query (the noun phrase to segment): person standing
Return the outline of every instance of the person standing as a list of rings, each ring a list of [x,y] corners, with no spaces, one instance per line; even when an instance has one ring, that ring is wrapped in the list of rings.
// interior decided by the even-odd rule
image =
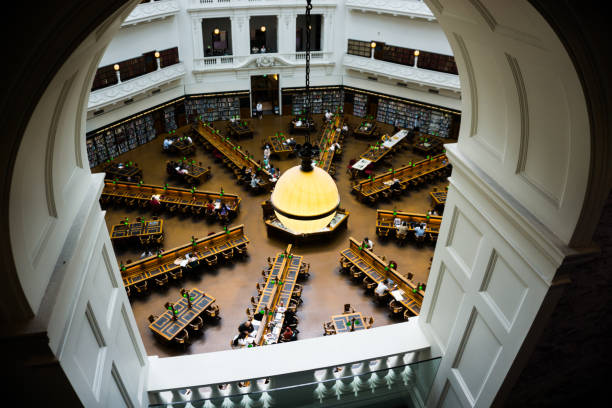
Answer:
[[[263,107],[261,102],[258,102],[256,105],[257,116],[261,119],[263,115]]]

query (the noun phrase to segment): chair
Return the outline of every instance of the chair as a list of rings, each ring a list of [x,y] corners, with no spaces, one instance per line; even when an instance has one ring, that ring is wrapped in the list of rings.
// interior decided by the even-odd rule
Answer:
[[[152,323],[159,317],[156,315],[151,314],[152,315],[149,315],[148,320],[151,324]]]
[[[154,240],[156,244],[160,244],[162,243],[164,239],[164,235],[162,234],[161,234],[155,238],[154,239]]]
[[[135,289],[137,294],[144,294],[147,292],[148,288],[148,284],[146,280],[141,282],[140,282],[133,285],[133,286]]]
[[[387,228],[377,228],[377,234],[380,238],[384,240],[388,239],[389,233],[389,229]]]
[[[352,265],[350,261],[346,258],[343,255],[340,260],[340,272],[343,273],[347,273],[350,269]]]
[[[355,311],[353,307],[349,304],[344,304],[344,310],[342,314],[348,314],[355,313]]]
[[[218,258],[216,254],[205,258],[207,265],[207,266],[211,267],[217,264],[218,262]]]
[[[366,291],[370,291],[371,290],[378,285],[375,282],[367,276],[363,278],[362,284],[363,286]]]
[[[163,287],[166,285],[167,285],[169,279],[167,274],[163,274],[155,278],[155,281],[158,287]]]
[[[247,248],[246,244],[239,245],[241,246],[236,247],[236,250],[239,256],[243,257],[247,255]]]
[[[301,297],[302,292],[303,288],[303,286],[299,284],[296,283],[294,286],[293,292],[292,295],[297,297]]]
[[[253,310],[256,310],[258,305],[258,301],[254,298],[256,297],[251,296],[250,300]]]
[[[410,310],[406,309],[403,314],[404,320],[408,321],[411,316]]]
[[[256,283],[256,288],[258,292],[259,297],[263,291],[263,287],[261,286],[259,282]]]
[[[234,254],[234,250],[235,249],[231,248],[221,253],[225,261],[229,261],[233,258]]]
[[[265,279],[263,280],[267,280],[269,275],[269,271],[264,269],[262,271],[262,277]]]
[[[203,324],[204,324],[203,320],[200,316],[196,316],[196,318],[192,321],[194,322],[189,323],[189,328],[194,332],[199,332],[203,328]]]
[[[181,333],[174,338],[174,342],[180,345],[184,348],[189,344],[190,344],[190,339],[189,334],[187,330],[183,330]]]
[[[386,291],[382,294],[380,294],[375,291],[373,292],[375,300],[375,301],[380,304],[384,304],[383,303],[387,298],[389,295],[390,294]]]
[[[295,300],[291,299],[289,304],[287,308],[287,311],[294,313],[296,313],[298,305],[298,304]]]
[[[179,269],[175,271],[168,271],[168,273],[172,279],[172,280],[176,280],[175,281],[180,279],[183,277],[183,273],[182,269]]]
[[[352,265],[351,268],[351,275],[352,279],[358,280],[359,279],[363,276],[363,271],[362,271],[354,265]]]
[[[367,329],[371,328],[373,325],[374,321],[374,317],[369,317],[369,319],[364,319],[365,327]]]
[[[248,319],[251,320],[252,320],[254,316],[252,311],[251,308],[247,307],[246,310],[246,314]]]
[[[425,235],[421,235],[423,236],[417,236],[415,240],[417,244],[418,247],[422,247],[424,243],[425,239]]]
[[[412,280],[414,276],[413,273],[408,273],[407,275],[407,279],[410,280]]]
[[[336,334],[336,331],[334,327],[332,322],[325,322],[324,324],[323,322],[324,335],[332,335]]]
[[[393,299],[389,304],[389,308],[394,315],[396,315],[400,313],[404,310],[403,305],[399,302],[397,300]]]
[[[220,319],[220,309],[218,305],[214,304],[210,306],[205,310],[205,314],[207,318],[213,318]]]

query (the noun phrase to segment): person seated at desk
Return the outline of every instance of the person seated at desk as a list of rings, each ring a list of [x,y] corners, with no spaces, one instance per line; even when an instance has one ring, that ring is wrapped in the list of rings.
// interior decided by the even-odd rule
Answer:
[[[415,237],[418,238],[424,236],[426,227],[426,224],[424,223],[414,228],[415,233]]]
[[[262,46],[259,52],[262,53],[266,53],[267,51],[265,45],[262,45]]]
[[[325,115],[326,121],[330,121],[333,116],[333,115],[330,111],[326,110]]]
[[[438,216],[438,215],[435,209],[431,210],[429,210],[427,214],[427,215],[434,216]]]
[[[364,249],[367,249],[372,250],[373,248],[373,242],[367,237],[365,237],[361,245]]]
[[[381,137],[381,141],[384,142],[388,140],[389,140],[389,135],[385,134]]]
[[[267,143],[265,147],[263,153],[264,159],[268,159],[271,153],[270,147]]]
[[[277,312],[281,313],[285,313],[287,309],[286,308],[284,304],[284,301],[281,300],[277,306],[276,309]]]
[[[292,341],[296,340],[295,337],[296,333],[288,326],[286,326],[285,329],[281,335],[282,340],[287,341]]]
[[[349,129],[347,124],[345,123],[342,127],[341,129],[342,133],[346,134],[346,132],[347,134]]]
[[[401,184],[399,180],[400,179],[393,179],[393,183],[392,183],[390,188],[393,190],[401,190]]]
[[[253,174],[251,179],[250,184],[251,188],[255,188],[257,187],[260,180],[260,179],[257,178],[255,174]]]
[[[154,208],[158,207],[161,203],[160,202],[160,197],[162,197],[158,194],[156,195],[152,195],[151,198],[150,205],[154,207]]]
[[[296,143],[294,139],[295,138],[289,138],[284,142],[283,143],[293,148],[294,147]]]
[[[337,142],[334,142],[330,147],[330,152],[334,152],[337,149],[341,149],[341,145]]]
[[[169,149],[173,142],[173,140],[168,138],[165,138],[163,142],[163,150],[169,150]]]
[[[241,332],[235,336],[232,342],[232,347],[243,347],[247,346],[247,334]]]
[[[189,144],[192,144],[193,142],[191,137],[190,136],[186,136],[186,139]]]
[[[254,327],[251,321],[249,319],[241,324],[240,325],[238,329],[239,333],[243,334],[246,336],[254,331]]]
[[[397,285],[390,279],[386,279],[386,280],[379,282],[377,286],[374,291],[377,295],[381,295],[381,296],[385,294],[385,292],[393,290]]]
[[[229,214],[229,210],[230,210],[228,206],[224,203],[222,203],[219,210],[219,215],[223,217],[227,216]]]
[[[295,123],[295,127],[301,127],[303,123],[301,119],[298,119]]]
[[[405,239],[409,230],[409,228],[406,222],[407,221],[403,221],[400,225],[396,227],[397,229],[397,238],[401,239]]]

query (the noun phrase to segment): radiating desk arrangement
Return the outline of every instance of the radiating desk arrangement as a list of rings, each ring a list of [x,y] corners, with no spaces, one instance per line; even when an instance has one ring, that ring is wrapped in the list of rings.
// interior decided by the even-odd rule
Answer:
[[[408,238],[414,238],[414,225],[426,224],[424,239],[433,242],[437,240],[442,219],[442,216],[437,216],[422,214],[418,214],[399,211],[387,210],[379,210],[377,212],[376,231],[377,235],[384,238],[390,236],[395,238],[397,228],[400,223],[406,222],[409,231]]]
[[[268,142],[271,148],[271,153],[279,157],[279,159],[286,159],[289,155],[293,153],[293,148],[285,143],[286,139],[282,132],[268,137]]]
[[[348,224],[349,212],[344,209],[338,209],[335,216],[326,227],[318,231],[307,233],[298,233],[288,228],[279,221],[274,212],[271,204],[268,200],[261,203],[268,236],[271,237],[277,237],[287,242],[298,243],[310,242],[322,239],[326,239],[341,230],[346,229]]]
[[[377,284],[387,279],[391,279],[398,287],[399,292],[395,293],[394,299],[413,315],[419,315],[424,295],[424,290],[419,289],[417,285],[399,273],[371,251],[362,247],[358,241],[351,237],[349,239],[349,248],[340,252],[341,256],[341,269],[345,262],[355,267],[359,270],[368,278]]]
[[[227,126],[227,130],[230,137],[238,139],[242,138],[253,137],[253,129],[249,125],[247,121],[239,119],[235,119],[237,120],[228,122]]]
[[[444,177],[449,173],[451,167],[445,153],[416,162],[410,162],[406,165],[377,175],[361,181],[352,188],[352,192],[357,194],[362,201],[376,202],[380,195],[389,197],[391,193],[390,189],[397,178],[403,190],[409,186],[417,186],[423,183],[433,181],[437,178]]]
[[[217,263],[218,256],[224,253],[232,253],[246,254],[246,246],[249,241],[244,232],[244,225],[239,225],[203,238],[197,239],[189,243],[140,260],[123,266],[121,272],[124,285],[129,295],[146,291],[148,287],[148,282],[157,278],[161,281],[167,281],[167,274],[175,274],[180,271],[181,276],[184,268],[192,268],[204,262],[211,266]]]
[[[119,163],[109,162],[104,166],[103,170],[106,174],[105,178],[120,181],[126,181],[139,182],[142,178],[142,170],[135,164],[131,162],[123,163]]]
[[[135,239],[144,238],[157,238],[163,235],[163,220],[142,220],[144,221],[129,223],[125,222],[111,227],[110,237],[111,241],[116,242],[130,241]]]
[[[151,201],[153,196],[159,196],[160,208],[172,212],[176,211],[189,212],[194,215],[215,216],[207,213],[206,203],[212,202],[217,209],[223,204],[229,208],[228,220],[238,213],[241,199],[238,195],[221,192],[217,193],[174,187],[105,180],[104,188],[101,195],[101,203],[123,204],[129,206],[137,206],[154,211]]]
[[[188,170],[187,172],[177,171],[176,168],[172,168],[173,171],[171,175],[175,175],[182,178],[187,183],[191,185],[197,185],[211,177],[211,170],[210,165],[208,168],[195,164],[195,161],[185,160],[179,160],[177,164],[182,169]],[[170,162],[167,162],[167,166],[168,166]]]
[[[256,173],[260,181],[259,185],[263,191],[270,191],[273,186],[271,179],[273,178],[271,174],[263,168],[243,151],[241,147],[231,142],[228,137],[224,137],[215,129],[199,120],[199,122],[193,126],[198,135],[200,141],[208,148],[213,148],[220,152],[225,158],[224,163],[235,171],[239,171],[244,167],[249,168]]]
[[[355,312],[355,313],[335,315],[331,317],[331,320],[335,329],[336,333],[343,333],[361,330],[365,330],[366,327],[363,315],[359,312]]]
[[[290,243],[284,252],[277,254],[270,268],[270,272],[262,289],[260,297],[256,307],[254,313],[261,315],[261,320],[253,319],[252,322],[256,329],[250,336],[247,342],[254,343],[258,345],[265,345],[278,343],[285,320],[285,311],[290,305],[295,287],[301,270],[304,266],[302,256],[296,255],[291,252],[292,245]],[[283,309],[279,308],[281,304]]]
[[[194,287],[185,295],[175,302],[149,325],[149,329],[153,332],[155,336],[165,341],[170,342],[200,316],[215,302],[215,298],[208,294]]]

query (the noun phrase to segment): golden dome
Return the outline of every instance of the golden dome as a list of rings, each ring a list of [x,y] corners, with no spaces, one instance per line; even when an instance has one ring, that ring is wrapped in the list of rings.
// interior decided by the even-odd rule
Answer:
[[[317,231],[327,226],[334,216],[340,200],[337,187],[331,176],[321,168],[315,167],[310,171],[303,171],[300,166],[295,166],[285,172],[277,181],[270,199],[276,215],[284,226],[295,232],[302,233],[308,233]]]

